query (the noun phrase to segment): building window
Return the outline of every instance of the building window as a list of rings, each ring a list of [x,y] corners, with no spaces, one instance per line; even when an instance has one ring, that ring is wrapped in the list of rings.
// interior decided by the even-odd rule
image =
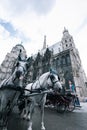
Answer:
[[[65,40],[65,43],[67,43],[67,40]]]
[[[87,89],[87,82],[85,82],[86,86]]]
[[[71,42],[71,39],[68,40]]]
[[[67,47],[68,47],[67,43],[66,46]]]
[[[72,46],[72,44],[69,45]]]
[[[62,64],[65,65],[66,63],[64,55],[62,58]]]
[[[59,58],[57,58],[57,66],[60,66],[61,63]]]
[[[60,48],[58,48],[59,53],[60,52]]]
[[[66,57],[67,64],[70,64],[71,63],[70,58],[69,54],[68,56],[67,54]]]
[[[54,68],[56,68],[56,58],[55,60],[54,58],[53,63]]]

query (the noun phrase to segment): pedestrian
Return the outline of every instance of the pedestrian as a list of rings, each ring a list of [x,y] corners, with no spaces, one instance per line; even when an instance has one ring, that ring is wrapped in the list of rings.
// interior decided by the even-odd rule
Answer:
[[[74,84],[72,84],[72,83],[69,79],[69,87],[71,92],[75,94],[76,98],[75,96],[75,106],[78,107],[76,106],[80,107],[80,102],[77,94],[76,93],[76,89]]]
[[[78,95],[76,95],[75,102],[75,106],[78,107],[82,107],[80,106],[80,102],[78,96]]]
[[[73,84],[72,83],[69,79],[69,88],[72,93],[75,93],[76,91],[75,85]]]

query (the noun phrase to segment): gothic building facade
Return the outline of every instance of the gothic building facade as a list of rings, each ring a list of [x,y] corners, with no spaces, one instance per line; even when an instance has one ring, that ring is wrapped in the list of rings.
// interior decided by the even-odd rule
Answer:
[[[39,52],[38,53],[38,54],[28,58],[28,65],[27,82],[29,82],[33,81],[37,78],[43,73],[47,72],[51,68],[55,69],[58,73],[60,77],[61,81],[66,88],[69,88],[69,84],[68,83],[70,79],[75,86],[76,86],[76,90],[79,96],[80,97],[87,96],[87,86],[86,88],[87,79],[84,70],[83,70],[80,58],[79,53],[75,46],[75,44],[73,38],[69,33],[67,29],[64,28],[63,35],[61,41],[51,46],[46,48],[46,37],[45,35],[43,49]]]
[[[69,33],[67,29],[64,28],[63,35],[61,41],[49,47],[46,47],[46,35],[44,38],[44,42],[42,50],[38,52],[38,54],[32,56],[27,59],[28,64],[28,68],[27,73],[25,79],[26,77],[26,84],[31,83],[29,82],[34,82],[40,75],[50,70],[50,68],[51,68],[55,69],[60,77],[60,79],[63,85],[67,88],[69,88],[69,86],[68,81],[71,80],[76,87],[76,90],[79,97],[82,97],[87,96],[87,89],[86,85],[87,83],[87,79],[84,70],[83,70],[80,58],[79,53],[75,46],[75,44],[73,38]],[[26,56],[26,51],[23,46],[24,45],[19,44],[14,47],[13,47],[11,52],[7,54],[4,60],[1,65],[0,70],[0,82],[4,79],[9,77],[12,73],[12,71],[17,61],[17,59],[21,48],[21,50],[23,55]]]

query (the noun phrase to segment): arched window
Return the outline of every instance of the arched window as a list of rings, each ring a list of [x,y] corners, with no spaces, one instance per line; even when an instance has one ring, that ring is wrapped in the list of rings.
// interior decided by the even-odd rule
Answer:
[[[62,57],[62,64],[65,65],[66,63],[65,57],[63,55]]]
[[[70,64],[71,62],[69,53],[68,55],[67,53],[66,58],[67,64]]]
[[[69,45],[72,46],[72,43]]]
[[[59,58],[57,58],[57,62],[56,60],[57,66],[60,66],[61,63]]]
[[[67,43],[67,40],[65,40],[65,43]]]
[[[68,44],[66,44],[66,47],[68,47]]]
[[[71,39],[68,40],[71,42]]]

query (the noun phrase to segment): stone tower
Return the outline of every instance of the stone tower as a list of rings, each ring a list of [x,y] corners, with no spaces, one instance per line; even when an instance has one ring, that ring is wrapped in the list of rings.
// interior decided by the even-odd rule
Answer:
[[[61,42],[62,42],[63,52],[67,51],[68,49],[69,51],[69,52],[71,63],[72,71],[71,72],[73,77],[73,81],[76,87],[76,90],[80,98],[81,97],[86,96],[87,94],[86,85],[87,79],[84,71],[82,65],[78,50],[75,46],[73,38],[69,33],[67,29],[65,28],[64,27],[63,36]]]
[[[74,40],[73,42],[73,37],[69,34],[68,30],[64,27],[63,36],[61,41],[62,43],[63,50],[66,50],[72,47],[75,47]]]
[[[44,35],[44,38],[43,49],[46,49],[46,35]]]
[[[0,84],[2,80],[6,79],[12,74],[12,70],[15,65],[17,61],[18,56],[20,52],[20,49],[22,51],[22,55],[25,56],[26,56],[26,52],[24,48],[21,44],[17,44],[15,47],[14,46],[9,54],[8,52],[5,58],[0,67]]]

